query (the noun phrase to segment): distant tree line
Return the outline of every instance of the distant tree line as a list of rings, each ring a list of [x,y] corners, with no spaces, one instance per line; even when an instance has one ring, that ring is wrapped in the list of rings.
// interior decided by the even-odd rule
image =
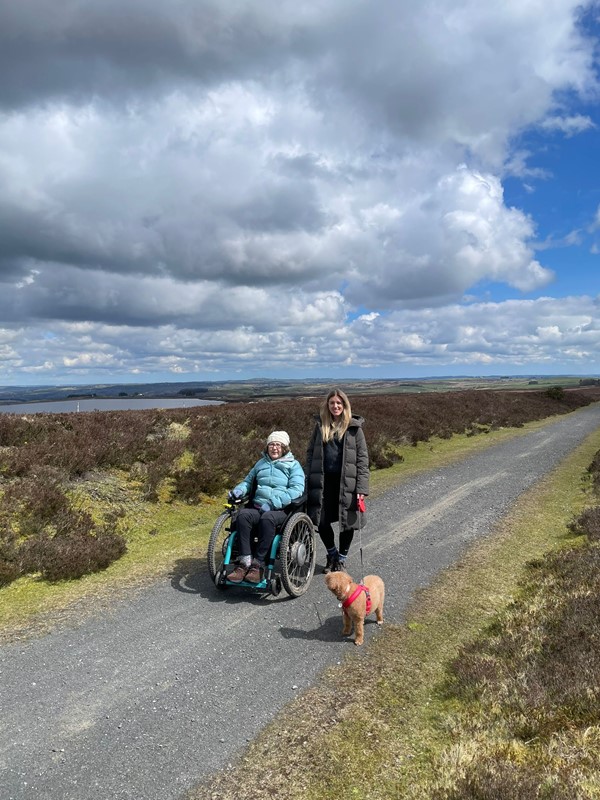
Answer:
[[[199,395],[204,394],[208,392],[208,388],[201,387],[203,388],[188,388],[179,390],[177,393],[179,396],[188,397],[193,397]]]

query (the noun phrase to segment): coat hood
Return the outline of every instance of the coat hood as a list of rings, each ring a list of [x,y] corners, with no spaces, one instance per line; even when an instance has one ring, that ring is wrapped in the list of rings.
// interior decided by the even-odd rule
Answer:
[[[362,416],[352,414],[351,419],[349,423],[349,427],[353,426],[362,428],[363,425],[365,420]]]

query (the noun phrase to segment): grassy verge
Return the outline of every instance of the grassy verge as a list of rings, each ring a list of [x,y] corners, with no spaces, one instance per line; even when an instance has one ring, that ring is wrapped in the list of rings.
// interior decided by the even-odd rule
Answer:
[[[371,472],[371,497],[377,497],[391,487],[419,473],[435,468],[439,468],[462,459],[474,453],[507,440],[524,435],[544,427],[560,418],[558,415],[541,420],[525,423],[521,428],[504,428],[493,430],[484,429],[478,434],[468,434],[454,435],[450,438],[431,437],[428,442],[420,442],[415,446],[406,446],[396,450],[403,460],[387,469]]]
[[[600,444],[598,431],[541,483],[522,496],[495,536],[475,546],[458,566],[448,570],[415,600],[404,625],[388,626],[363,653],[352,656],[326,674],[320,683],[295,701],[250,746],[241,763],[232,770],[215,776],[208,786],[200,787],[190,796],[195,800],[259,797],[268,785],[268,797],[319,800],[354,797],[369,800],[399,797],[409,800],[432,798],[447,800],[506,797],[535,798],[600,797],[600,785],[588,778],[577,783],[572,775],[557,787],[547,769],[562,757],[566,770],[575,771],[574,751],[585,760],[586,735],[592,752],[599,738],[597,726],[580,729],[576,744],[554,733],[543,743],[545,755],[537,761],[547,772],[528,771],[519,776],[518,766],[537,743],[528,741],[526,724],[517,736],[506,731],[508,724],[503,718],[506,684],[499,683],[500,693],[487,698],[485,714],[477,692],[451,692],[449,665],[459,657],[468,664],[464,648],[477,639],[490,643],[499,626],[498,615],[519,597],[529,593],[531,602],[519,611],[521,620],[530,619],[532,641],[521,641],[522,649],[535,648],[536,596],[520,586],[529,562],[578,541],[565,526],[586,505],[583,476]],[[481,771],[478,783],[468,768],[497,754],[501,749],[511,772],[498,789],[493,786],[494,771]],[[511,696],[517,721],[521,712],[527,722],[526,708]],[[479,675],[478,691],[489,680]],[[597,703],[596,690],[592,685],[591,705]],[[568,730],[570,722],[567,711],[562,726]]]
[[[221,509],[221,503],[209,498],[199,506],[190,506],[182,503],[164,504],[153,504],[121,497],[120,507],[127,510],[121,524],[126,532],[128,552],[104,571],[85,576],[77,580],[67,580],[49,583],[34,576],[23,577],[0,590],[0,640],[25,636],[45,631],[57,623],[77,620],[120,598],[134,587],[142,585],[171,570],[174,562],[179,559],[195,557],[205,553],[209,530]],[[86,505],[90,500],[81,498],[81,505]],[[121,495],[127,492],[123,484]]]

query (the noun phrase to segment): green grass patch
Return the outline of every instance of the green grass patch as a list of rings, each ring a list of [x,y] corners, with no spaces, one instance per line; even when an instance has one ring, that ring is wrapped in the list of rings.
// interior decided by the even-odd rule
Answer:
[[[204,557],[211,527],[222,508],[222,502],[208,497],[197,507],[178,502],[166,504],[143,502],[129,492],[124,481],[120,486],[118,505],[114,499],[115,481],[113,476],[110,495],[113,499],[108,499],[102,482],[94,482],[92,486],[80,486],[76,493],[79,508],[94,508],[98,517],[103,512],[117,507],[125,512],[119,523],[119,529],[126,536],[128,552],[104,571],[84,576],[76,580],[66,580],[49,583],[36,576],[26,576],[0,589],[0,638],[11,638],[45,631],[58,622],[77,619],[122,596],[133,587],[146,583],[169,572],[178,559]]]
[[[362,654],[347,657],[341,666],[329,670],[320,683],[285,708],[277,719],[252,743],[238,767],[214,776],[209,786],[200,787],[189,796],[195,800],[217,798],[242,800],[260,795],[267,775],[270,799],[321,800],[355,797],[365,800],[441,798],[448,800],[505,797],[518,798],[567,797],[552,774],[533,771],[503,775],[502,792],[495,793],[492,771],[488,793],[452,792],[468,765],[489,755],[481,743],[488,734],[489,717],[479,717],[477,698],[467,714],[462,700],[448,693],[449,666],[465,646],[479,637],[492,637],[498,615],[527,590],[520,587],[529,562],[579,541],[565,527],[585,506],[588,481],[582,477],[600,446],[600,432],[596,432],[544,480],[521,497],[494,536],[474,546],[459,564],[443,573],[433,585],[420,593],[406,614],[406,625],[386,626]],[[553,739],[544,766],[562,754],[567,761],[576,743]],[[514,738],[506,741],[509,768],[523,758],[528,742]],[[500,696],[488,706],[498,716],[504,700]],[[571,797],[599,797],[598,788],[588,782],[588,794]],[[591,747],[597,746],[598,730],[589,729]]]

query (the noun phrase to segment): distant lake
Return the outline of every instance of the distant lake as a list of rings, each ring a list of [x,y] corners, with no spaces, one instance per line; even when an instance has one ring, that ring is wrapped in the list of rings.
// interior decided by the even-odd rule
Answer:
[[[46,413],[65,413],[70,412],[161,409],[183,408],[221,404],[225,401],[205,400],[189,398],[74,398],[60,401],[9,404],[5,405],[0,404],[0,412],[23,414]]]

